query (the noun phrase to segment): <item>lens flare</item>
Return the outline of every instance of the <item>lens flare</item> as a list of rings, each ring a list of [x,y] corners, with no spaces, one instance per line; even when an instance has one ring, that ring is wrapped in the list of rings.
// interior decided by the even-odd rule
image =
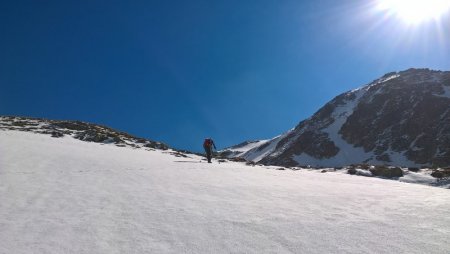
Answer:
[[[450,7],[450,0],[379,0],[378,7],[379,9],[387,12],[390,14],[397,16],[407,23],[414,24],[420,23],[429,20],[437,20],[444,14],[449,11]]]

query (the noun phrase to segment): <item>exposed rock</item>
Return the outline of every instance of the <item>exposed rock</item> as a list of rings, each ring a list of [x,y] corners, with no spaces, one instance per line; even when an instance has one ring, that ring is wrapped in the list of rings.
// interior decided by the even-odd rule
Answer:
[[[135,137],[127,133],[115,130],[108,127],[84,122],[78,121],[60,121],[35,118],[31,118],[7,116],[2,116],[0,119],[0,129],[24,131],[49,135],[56,138],[62,137],[65,135],[71,136],[77,139],[88,142],[105,143],[113,143],[121,147],[132,147],[136,148],[143,147],[167,150],[168,146],[162,143],[149,140],[142,138]]]
[[[398,167],[391,167],[381,166],[377,166],[373,168],[372,167],[369,171],[373,174],[371,175],[378,176],[388,178],[402,177],[404,175],[402,169]]]
[[[349,168],[347,171],[348,174],[355,175],[357,172],[358,171],[354,168]]]
[[[174,155],[175,157],[190,158],[188,156],[182,153],[178,152],[171,152],[170,154]]]
[[[236,158],[232,158],[228,159],[231,161],[238,162],[247,162],[247,160],[243,158],[237,157]]]
[[[361,164],[394,165],[415,167],[428,166],[442,167],[450,166],[450,71],[435,71],[424,69],[410,69],[405,71],[389,73],[363,87],[341,94],[329,102],[308,119],[302,121],[293,129],[255,148],[240,156],[247,159],[262,158],[259,162],[266,165],[297,166],[304,164],[310,164],[316,167],[339,167],[351,164]],[[400,171],[392,170],[398,175]],[[351,156],[357,152],[358,156]]]
[[[244,164],[251,166],[255,166],[256,164],[256,163],[252,161],[248,161]]]
[[[54,131],[52,132],[51,133],[51,137],[57,138],[65,136],[64,135],[64,134],[60,132]]]
[[[439,178],[450,177],[450,169],[435,169],[437,170],[433,170],[433,173],[432,171],[431,176],[436,177],[434,178]]]
[[[419,172],[420,169],[416,167],[408,167],[408,171],[415,172]]]

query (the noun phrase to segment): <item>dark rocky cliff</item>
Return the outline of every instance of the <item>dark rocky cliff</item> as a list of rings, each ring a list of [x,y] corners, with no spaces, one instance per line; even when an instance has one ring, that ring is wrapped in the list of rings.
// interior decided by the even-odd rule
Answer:
[[[361,88],[339,95],[319,110],[311,117],[299,123],[296,127],[285,134],[247,152],[241,157],[267,164],[289,166],[305,165],[326,166],[340,166],[358,163],[387,164],[405,166],[450,166],[450,72],[436,71],[425,69],[410,69],[405,71],[389,73],[367,85]]]

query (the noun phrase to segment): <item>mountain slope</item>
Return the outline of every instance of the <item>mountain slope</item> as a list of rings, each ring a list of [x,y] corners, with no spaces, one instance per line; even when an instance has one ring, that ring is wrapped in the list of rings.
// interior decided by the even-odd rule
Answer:
[[[246,141],[234,146],[226,148],[221,151],[220,152],[221,156],[228,158],[239,157],[247,152],[252,149],[260,146],[267,142],[269,140],[259,140],[255,141]]]
[[[53,138],[49,135],[13,130],[0,130],[0,253],[243,253],[447,253],[450,248],[450,220],[448,213],[450,206],[450,192],[444,189],[337,173],[320,173],[304,170],[275,170],[271,167],[249,167],[241,163],[203,163],[200,157],[193,155],[181,158],[174,156],[171,150],[125,147],[78,140],[68,136]]]
[[[325,167],[333,167],[364,163],[375,164],[387,164],[408,167],[433,166],[450,166],[450,72],[434,71],[426,69],[410,69],[396,73],[390,73],[361,88],[339,95],[323,107],[311,117],[301,122],[293,129],[288,132],[246,152],[240,156],[247,159],[270,165],[281,165],[288,166],[309,165]]]
[[[108,127],[90,123],[78,121],[63,121],[13,116],[0,116],[0,130],[13,130],[50,135],[54,138],[59,138],[67,136],[80,140],[88,142],[92,142],[106,144],[113,144],[120,147],[151,148],[166,150],[169,148],[166,144],[136,137],[124,132],[112,129]]]

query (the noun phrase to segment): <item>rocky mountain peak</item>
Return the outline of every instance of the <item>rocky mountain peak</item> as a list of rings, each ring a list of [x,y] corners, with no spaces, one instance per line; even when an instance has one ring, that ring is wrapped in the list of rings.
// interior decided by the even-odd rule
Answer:
[[[325,166],[340,166],[359,163],[386,164],[404,166],[442,165],[446,166],[450,165],[450,72],[421,69],[409,69],[404,71],[388,73],[368,84],[362,87],[342,94],[336,97],[320,109],[311,117],[301,122],[293,129],[284,134],[256,147],[241,155],[245,158],[267,164],[290,166],[306,165]]]

